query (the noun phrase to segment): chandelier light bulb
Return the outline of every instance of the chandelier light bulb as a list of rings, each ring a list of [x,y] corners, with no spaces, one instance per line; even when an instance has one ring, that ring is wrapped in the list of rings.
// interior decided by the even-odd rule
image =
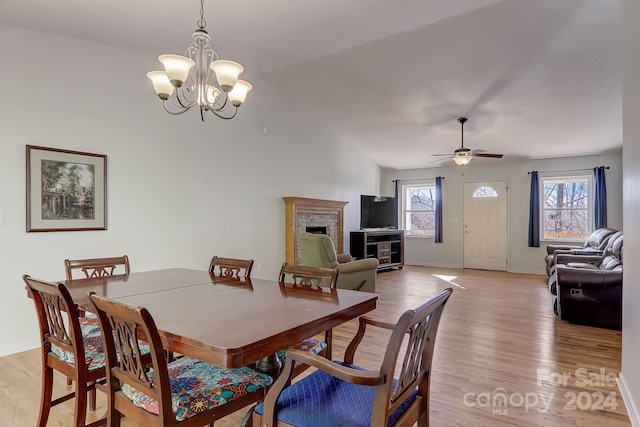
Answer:
[[[147,73],[147,77],[152,81],[154,89],[156,93],[162,100],[166,100],[174,93],[175,87],[171,83],[165,72],[159,71],[152,71]]]
[[[219,84],[221,89],[225,92],[230,92],[238,80],[238,75],[244,71],[244,67],[240,64],[236,62],[228,60],[216,60],[210,64],[211,70],[215,72],[218,84]]]
[[[165,67],[165,71],[172,85],[176,87],[181,87],[188,77],[190,69],[195,65],[195,61],[189,58],[179,55],[165,54],[159,56],[158,59]]]
[[[237,80],[237,81],[232,90],[228,93],[229,99],[231,100],[233,107],[239,107],[245,101],[247,94],[254,87],[249,83],[242,80]]]

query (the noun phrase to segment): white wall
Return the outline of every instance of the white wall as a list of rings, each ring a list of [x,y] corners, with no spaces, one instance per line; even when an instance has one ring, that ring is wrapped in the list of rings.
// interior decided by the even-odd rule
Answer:
[[[527,240],[528,233],[530,176],[527,172],[534,170],[543,171],[560,171],[586,168],[588,170],[572,173],[589,174],[594,166],[610,166],[606,172],[607,188],[608,226],[622,230],[622,157],[620,152],[605,155],[523,161],[509,161],[509,159],[474,159],[469,165],[462,168],[453,164],[438,168],[394,171],[385,169],[382,175],[383,195],[394,195],[394,179],[407,180],[425,178],[446,177],[442,183],[443,201],[443,243],[435,244],[433,239],[421,238],[405,238],[405,264],[454,267],[461,268],[463,263],[463,183],[468,182],[491,181],[508,181],[508,204],[507,208],[508,222],[508,271],[524,273],[545,273],[543,258],[546,253],[546,242],[542,241],[539,248],[529,248]]]
[[[640,74],[640,51],[637,44],[640,39],[640,3],[636,0],[622,0],[622,7],[624,73],[623,78],[623,133],[624,143],[623,147],[624,187],[624,221],[625,233],[623,303],[622,372],[620,376],[620,386],[632,423],[636,427],[640,426],[640,365],[638,361],[640,353],[640,311],[638,307],[640,303],[640,242],[638,238],[640,234],[640,170],[637,163],[640,158],[640,86],[637,81]]]
[[[327,134],[298,113],[294,102],[281,96],[262,75],[247,75],[255,88],[235,119],[227,122],[213,117],[202,123],[196,110],[174,117],[164,112],[145,73],[158,67],[157,52],[143,52],[59,36],[0,26],[0,57],[7,58],[0,67],[3,95],[0,111],[2,137],[0,160],[0,211],[4,213],[4,225],[0,226],[0,356],[39,345],[33,303],[26,297],[21,274],[52,280],[64,278],[63,259],[129,254],[133,271],[172,267],[206,268],[212,255],[251,257],[264,268],[261,273],[254,267],[255,277],[275,278],[285,257],[283,195],[349,201],[345,209],[345,231],[359,226],[359,195],[377,192],[380,176],[378,166],[363,158],[357,149]],[[106,154],[108,158],[108,231],[32,233],[25,233],[25,145],[29,144]],[[269,126],[269,136],[262,136],[262,126]]]

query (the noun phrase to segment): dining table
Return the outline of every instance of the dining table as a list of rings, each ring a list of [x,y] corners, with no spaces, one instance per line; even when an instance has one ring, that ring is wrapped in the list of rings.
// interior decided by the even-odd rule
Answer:
[[[171,268],[120,275],[77,279],[64,281],[75,303],[87,311],[94,310],[87,295],[92,292],[128,305],[145,307],[151,314],[160,333],[164,349],[222,367],[237,368],[272,358],[277,351],[340,325],[376,309],[378,294],[348,290],[320,288],[306,289],[287,283],[263,279],[236,279],[215,275],[208,271],[179,268]],[[266,366],[264,371],[274,367]]]

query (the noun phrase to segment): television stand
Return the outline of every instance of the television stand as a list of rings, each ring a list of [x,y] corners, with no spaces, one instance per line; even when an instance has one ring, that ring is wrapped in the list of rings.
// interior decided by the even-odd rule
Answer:
[[[379,263],[378,271],[396,268],[402,268],[404,263],[404,230],[392,230],[386,229],[371,231],[366,230],[354,231],[350,232],[350,254],[357,259],[373,258],[377,258]]]

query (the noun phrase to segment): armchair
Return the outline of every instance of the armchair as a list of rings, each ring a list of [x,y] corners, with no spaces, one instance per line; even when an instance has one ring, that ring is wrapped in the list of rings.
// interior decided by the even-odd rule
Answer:
[[[596,254],[605,249],[609,239],[617,230],[606,228],[601,228],[594,231],[585,242],[583,246],[573,245],[547,245],[547,253],[545,257],[546,271],[548,276],[552,277],[555,264],[557,264],[556,257],[557,254],[573,254],[572,250],[578,249],[582,249],[587,252],[592,251]]]
[[[299,236],[298,240],[301,260],[301,264],[308,266],[333,269],[337,267],[339,271],[337,282],[337,288],[346,289],[357,290],[369,292],[375,292],[376,278],[376,274],[379,260],[371,258],[359,260],[353,260],[349,254],[342,254],[338,255],[329,236],[322,234],[304,233]]]
[[[437,332],[444,307],[452,292],[448,287],[432,299],[411,310],[405,311],[395,325],[366,315],[359,318],[359,330],[345,351],[344,362],[332,362],[322,357],[297,350],[291,350],[286,353],[286,362],[282,373],[270,389],[264,402],[251,409],[247,415],[253,417],[253,425],[267,427],[284,425],[301,427],[322,426],[367,426],[371,427],[394,426],[429,426],[431,373]],[[391,331],[384,358],[378,369],[366,370],[353,364],[359,345],[368,333],[367,327],[383,328]],[[318,369],[291,385],[291,376],[296,362],[303,362]]]
[[[607,247],[601,257],[559,254],[554,274],[556,297],[556,313],[561,320],[566,320],[573,323],[621,329],[622,297],[623,265],[623,232],[617,232],[610,237]]]

